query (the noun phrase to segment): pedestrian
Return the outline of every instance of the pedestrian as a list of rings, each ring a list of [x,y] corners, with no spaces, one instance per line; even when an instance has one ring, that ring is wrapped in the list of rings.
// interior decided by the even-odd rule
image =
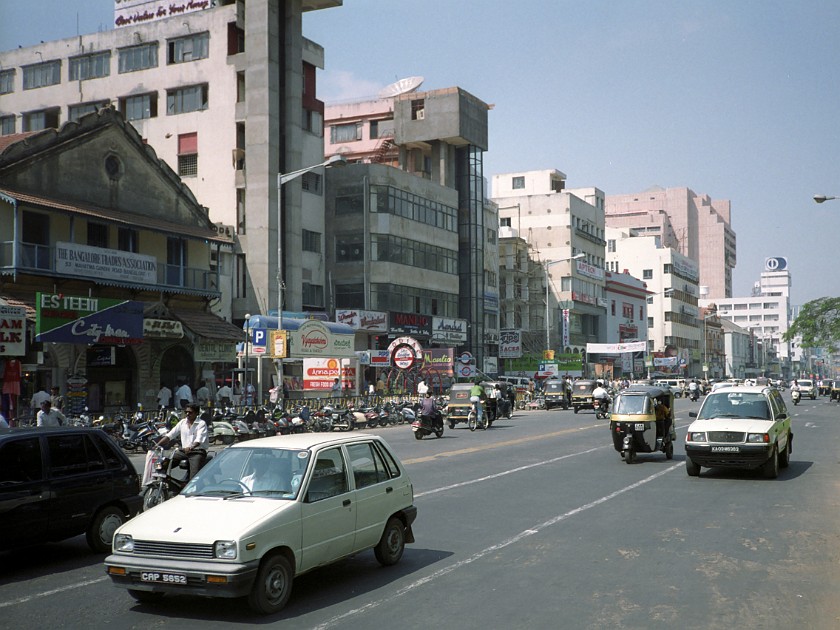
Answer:
[[[202,380],[200,383],[195,395],[196,403],[201,407],[206,407],[210,399],[210,392],[205,380]]]
[[[60,395],[60,388],[57,386],[53,386],[51,389],[51,394],[50,399],[52,407],[58,410],[63,412],[64,406],[64,397]]]
[[[341,386],[339,378],[335,378],[333,384],[331,388],[331,397],[335,398],[341,396]]]
[[[157,400],[159,408],[169,408],[172,396],[172,392],[162,381],[160,384],[160,389],[157,395]]]
[[[417,385],[417,393],[419,397],[423,397],[429,390],[428,386],[422,378]]]
[[[182,461],[187,460],[189,468],[187,480],[191,479],[198,471],[206,460],[209,443],[206,423],[199,418],[200,408],[197,404],[187,404],[185,416],[169,432],[156,442],[161,447],[179,435],[182,447],[175,452],[172,459],[174,468]]]
[[[248,382],[245,387],[245,400],[244,404],[247,406],[253,406],[255,399],[255,394],[256,390],[252,382]]]
[[[233,394],[231,387],[226,383],[217,390],[216,397],[217,402],[221,404],[225,408],[229,406],[231,402]]]
[[[193,403],[193,398],[191,389],[185,381],[180,381],[180,385],[175,393],[175,397],[176,407],[180,407],[182,409],[186,409],[187,405]]]
[[[50,400],[48,399],[42,402],[40,411],[37,413],[36,426],[41,427],[53,427],[65,425],[66,418],[62,412],[56,409],[52,409]]]
[[[45,400],[50,401],[50,394],[42,389],[35,393],[32,397],[30,401],[30,405],[32,409],[38,409]]]

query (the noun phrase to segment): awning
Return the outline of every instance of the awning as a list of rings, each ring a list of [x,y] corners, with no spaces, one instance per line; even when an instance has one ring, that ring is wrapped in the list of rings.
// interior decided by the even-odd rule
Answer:
[[[229,322],[214,314],[206,311],[168,309],[172,316],[179,320],[196,336],[206,339],[233,342],[245,342],[245,331]]]
[[[36,322],[36,313],[35,302],[23,300],[4,295],[0,295],[0,305],[23,307],[26,312],[26,319],[32,322]]]

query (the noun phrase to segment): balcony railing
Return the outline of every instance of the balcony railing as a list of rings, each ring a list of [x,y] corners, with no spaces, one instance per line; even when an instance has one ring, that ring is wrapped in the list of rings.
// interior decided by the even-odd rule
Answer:
[[[0,241],[0,271],[4,272],[13,271],[38,275],[61,276],[78,278],[78,275],[68,276],[56,271],[54,249],[53,247],[28,243],[18,243],[18,265],[13,264],[13,241]],[[157,285],[144,285],[137,283],[128,283],[138,286],[147,286],[151,289],[184,289],[214,293],[218,291],[215,272],[210,270],[158,263],[157,268]],[[90,277],[90,280],[95,282],[98,278]]]

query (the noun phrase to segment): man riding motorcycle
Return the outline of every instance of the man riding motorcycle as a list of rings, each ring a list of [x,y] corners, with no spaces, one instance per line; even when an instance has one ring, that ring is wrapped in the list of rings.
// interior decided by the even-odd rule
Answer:
[[[596,410],[600,410],[601,413],[606,414],[609,408],[610,400],[609,392],[605,389],[603,381],[599,380],[596,383],[596,387],[593,391],[592,395],[595,402],[595,406]]]
[[[690,399],[693,401],[697,401],[699,397],[699,386],[696,380],[692,380],[688,385]]]
[[[420,414],[422,423],[435,429],[443,430],[443,423],[442,416],[436,405],[435,401],[430,391],[426,391],[425,396],[421,402]]]

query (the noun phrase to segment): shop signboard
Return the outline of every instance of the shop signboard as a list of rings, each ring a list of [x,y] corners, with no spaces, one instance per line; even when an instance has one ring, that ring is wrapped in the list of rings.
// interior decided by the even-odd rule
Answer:
[[[456,345],[461,345],[467,343],[467,321],[463,319],[436,317],[432,317],[432,341],[442,343],[450,343]]]
[[[36,340],[42,342],[125,345],[143,343],[143,302],[136,301],[42,293],[36,293]]]
[[[500,331],[499,350],[499,358],[506,359],[518,358],[522,356],[521,329],[503,329]]]
[[[4,305],[0,305],[0,356],[24,356],[25,352],[26,326],[26,315],[24,307]]]
[[[433,348],[423,350],[423,362],[422,369],[432,372],[436,372],[441,376],[453,376],[453,366],[455,362],[454,355],[454,350],[451,348]]]
[[[389,312],[389,333],[396,335],[404,335],[416,337],[429,338],[432,336],[432,317],[416,313]]]
[[[388,328],[388,320],[387,313],[383,312],[362,310],[358,309],[337,309],[335,322],[349,325],[355,330],[370,332],[387,332]]]
[[[289,356],[295,358],[320,357],[346,357],[351,358],[355,357],[354,348],[354,334],[332,333],[325,324],[318,320],[305,320],[297,330],[288,331],[289,351]]]
[[[228,342],[224,342],[207,340],[201,340],[195,343],[193,357],[196,362],[207,362],[211,363],[222,362],[231,362],[235,360],[236,354],[236,344]]]
[[[143,332],[145,338],[166,339],[178,339],[183,338],[184,334],[181,321],[159,319],[147,318],[143,320]]]
[[[373,367],[381,367],[383,368],[391,366],[390,357],[390,352],[387,350],[380,350],[374,349],[370,351],[370,365]]]
[[[315,391],[330,392],[337,377],[341,379],[342,391],[348,389],[354,389],[358,371],[356,360],[332,358],[304,358],[303,363],[303,386],[305,391]]]
[[[155,285],[158,280],[158,263],[155,257],[146,255],[67,242],[57,242],[55,248],[55,269],[57,273],[86,277],[93,277],[99,280],[112,280],[140,284]]]

